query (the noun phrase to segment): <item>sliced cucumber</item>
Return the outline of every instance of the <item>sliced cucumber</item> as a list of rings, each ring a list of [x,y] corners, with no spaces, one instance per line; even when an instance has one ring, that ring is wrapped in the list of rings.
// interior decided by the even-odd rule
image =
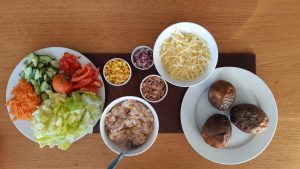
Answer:
[[[32,58],[36,57],[37,56],[33,53],[31,53],[25,58],[27,58],[26,62],[24,64],[28,66],[32,63]]]
[[[24,64],[23,66],[22,64],[22,70],[24,71],[28,66]]]
[[[43,77],[44,81],[48,82],[50,79],[45,73]]]
[[[48,89],[49,90],[45,90],[45,91],[48,95],[52,93],[53,93],[53,91]]]
[[[28,80],[32,73],[32,67],[28,67],[24,69],[25,78],[27,79],[28,77]]]
[[[50,65],[57,69],[58,69],[59,65],[59,63],[55,60],[51,60],[50,63]]]
[[[37,69],[35,72],[34,79],[37,80],[42,77],[42,72],[41,72]]]
[[[42,92],[41,95],[40,95],[42,100],[45,100],[49,98],[48,94],[47,94],[44,92]]]
[[[51,78],[52,77],[52,73],[53,72],[47,71],[44,73],[48,76],[47,77]]]
[[[54,67],[50,66],[51,67],[47,67],[49,68],[45,71],[47,72],[51,72],[52,75],[51,76],[52,79],[57,73],[58,71],[59,70]]]
[[[37,70],[36,68],[32,68],[32,72],[30,77],[33,78],[34,78],[35,74]]]
[[[58,72],[58,69],[52,66],[48,66],[47,69],[49,71],[51,71],[55,73]]]
[[[43,67],[39,69],[43,72],[47,71],[46,70],[46,69],[47,68]]]
[[[39,55],[34,53],[30,53],[26,58],[27,58],[23,65],[21,73],[19,75],[20,77],[25,79],[32,84],[36,93],[36,94],[41,95],[42,99],[48,98],[48,94],[53,92],[50,84],[53,77],[57,74],[59,65],[58,61],[55,60],[55,57],[46,55]]]
[[[39,62],[37,67],[40,68],[44,68],[42,67],[46,64],[40,62],[40,64]]]
[[[48,70],[45,72],[47,76],[51,79],[56,75],[56,72],[55,72]]]
[[[25,78],[25,74],[23,70],[22,72],[19,73],[19,75],[21,78]]]
[[[40,78],[36,81],[38,86],[39,86],[43,83],[41,82],[44,82],[44,79],[42,78]]]
[[[57,60],[56,59],[55,57],[51,55],[46,55],[49,57],[53,60]]]
[[[34,55],[35,56],[32,56],[31,60],[34,67],[37,67],[38,65],[39,58],[38,57]]]
[[[30,65],[31,64],[31,60],[27,59],[26,60],[24,63],[25,68],[26,67]]]
[[[39,87],[39,86],[36,80],[32,79],[30,79],[29,82],[35,87]]]
[[[39,56],[39,62],[41,62],[45,64],[47,64],[53,59],[51,57],[46,55],[41,55],[43,56]]]
[[[39,87],[35,87],[35,93],[38,95],[40,95],[41,91]]]
[[[51,87],[45,80],[41,85],[40,89],[41,91],[42,92],[43,92],[50,89],[51,91]]]

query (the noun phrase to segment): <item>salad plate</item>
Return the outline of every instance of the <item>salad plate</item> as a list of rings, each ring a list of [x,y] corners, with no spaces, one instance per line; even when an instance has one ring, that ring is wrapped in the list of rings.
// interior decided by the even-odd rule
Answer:
[[[221,67],[223,68],[218,68],[208,80],[201,84],[188,89],[182,101],[180,119],[185,136],[190,144],[196,152],[205,158],[213,162],[221,164],[232,165],[242,163],[251,160],[260,154],[269,144],[274,136],[277,125],[278,117],[278,111],[274,96],[268,86],[256,75],[244,69],[233,67]],[[208,117],[214,114],[222,114],[229,117],[230,115],[230,110],[226,111],[219,111],[210,104],[208,100],[208,90],[211,84],[218,80],[224,80],[229,82],[235,86],[236,91],[236,97],[234,105],[246,103],[257,105],[259,107],[268,115],[269,121],[268,128],[262,133],[254,135],[245,133],[238,129],[235,125],[231,124],[232,130],[231,138],[228,144],[223,148],[215,148],[207,144],[206,143],[201,135],[202,128]]]
[[[34,52],[35,54],[40,55],[47,55],[52,56],[58,61],[63,57],[65,52],[67,52],[73,55],[78,56],[79,56],[77,60],[82,66],[86,64],[91,64],[93,68],[96,68],[94,64],[86,57],[82,54],[74,50],[62,47],[50,47],[46,48],[40,49]],[[18,83],[21,78],[19,75],[26,60],[26,57],[20,61],[13,71],[9,79],[6,91],[6,102],[7,102],[12,99],[13,95],[11,93],[13,89]],[[14,124],[19,131],[30,140],[35,141],[34,132],[32,126],[32,121],[21,120],[20,120],[13,121]],[[100,96],[102,101],[102,106],[104,105],[105,99],[105,90],[104,83],[103,85],[97,92],[97,96]],[[87,133],[83,134],[82,134],[73,141],[75,141],[79,140],[81,138],[87,134]],[[104,81],[99,73],[98,79],[102,82]],[[98,118],[97,118],[95,124],[94,122],[94,126],[100,118],[101,116],[101,112]],[[12,120],[14,116],[11,114],[9,114],[9,115]],[[7,106],[8,112],[10,112],[10,110],[9,106]]]

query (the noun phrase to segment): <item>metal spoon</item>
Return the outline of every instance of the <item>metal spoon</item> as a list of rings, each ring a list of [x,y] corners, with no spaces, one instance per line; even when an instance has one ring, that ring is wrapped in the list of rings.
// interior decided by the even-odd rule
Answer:
[[[107,169],[114,169],[116,166],[121,160],[129,150],[133,148],[134,146],[131,140],[128,140],[128,141],[124,150],[121,151],[112,162]]]

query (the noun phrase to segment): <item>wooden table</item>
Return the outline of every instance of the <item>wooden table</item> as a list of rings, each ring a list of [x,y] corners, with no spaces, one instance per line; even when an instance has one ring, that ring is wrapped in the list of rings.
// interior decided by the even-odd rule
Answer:
[[[220,52],[254,52],[257,56],[257,74],[269,85],[277,101],[279,112],[279,118],[278,127],[274,138],[270,145],[260,156],[249,162],[234,166],[224,166],[213,163],[203,158],[194,151],[188,143],[183,134],[159,134],[157,140],[151,149],[139,156],[124,159],[118,168],[239,168],[251,169],[280,168],[300,168],[300,102],[300,1],[294,0],[267,0],[261,1],[249,0],[243,1],[237,0],[217,1],[195,0],[191,1],[171,0],[161,2],[161,0],[137,0],[133,1],[95,0],[86,1],[78,0],[29,1],[19,0],[0,0],[0,6],[0,91],[1,101],[5,102],[5,91],[9,76],[17,63],[27,54],[37,49],[50,46],[65,46],[81,52],[115,52],[119,53],[130,52],[136,46],[142,44],[153,45],[156,38],[161,31],[171,24],[181,21],[191,21],[204,26],[212,33],[217,42]],[[32,169],[83,168],[87,169],[105,168],[115,156],[104,144],[98,134],[90,135],[73,144],[69,151],[62,151],[55,149],[39,149],[38,145],[25,138],[12,124],[4,107],[1,107],[0,120],[0,169],[21,169],[28,168]]]

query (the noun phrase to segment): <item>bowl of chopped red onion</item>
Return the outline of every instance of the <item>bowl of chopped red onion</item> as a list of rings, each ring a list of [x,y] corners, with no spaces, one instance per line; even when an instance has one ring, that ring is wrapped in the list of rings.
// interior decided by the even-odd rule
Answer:
[[[143,46],[139,46],[134,49],[131,54],[131,60],[133,65],[138,69],[142,70],[146,70],[152,67],[154,63],[153,60],[153,53],[152,48],[151,48],[147,46],[141,45]]]

